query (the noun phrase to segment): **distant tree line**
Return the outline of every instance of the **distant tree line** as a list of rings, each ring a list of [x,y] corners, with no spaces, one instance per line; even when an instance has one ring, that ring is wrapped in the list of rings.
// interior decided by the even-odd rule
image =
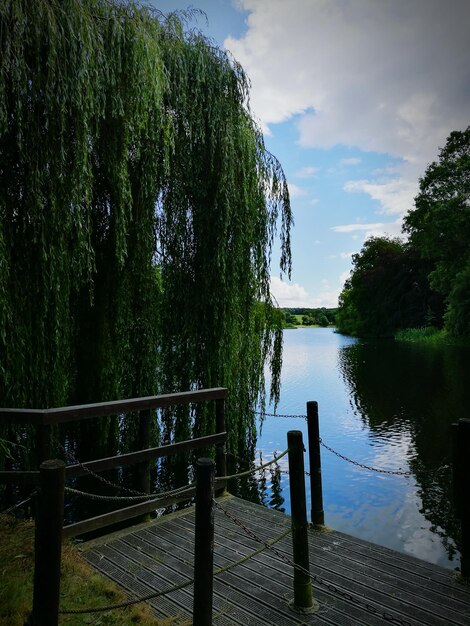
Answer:
[[[449,335],[456,337],[470,337],[470,126],[466,130],[452,132],[440,152],[438,160],[429,165],[420,181],[419,192],[415,199],[415,207],[409,211],[404,220],[403,233],[409,237],[405,240],[385,237],[370,237],[359,253],[353,256],[353,269],[340,295],[337,322],[339,332],[360,336],[390,336],[402,329],[432,326],[445,329]]]
[[[323,308],[284,308],[285,324],[286,327],[291,327],[300,325],[307,326],[317,325],[323,327],[335,324],[336,314],[337,308]]]

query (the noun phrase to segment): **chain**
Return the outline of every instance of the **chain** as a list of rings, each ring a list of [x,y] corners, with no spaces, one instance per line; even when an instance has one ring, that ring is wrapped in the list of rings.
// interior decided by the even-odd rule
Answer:
[[[377,468],[366,465],[351,459],[348,457],[336,451],[326,444],[325,444],[321,438],[319,438],[320,444],[329,451],[338,457],[358,467],[368,470],[380,473],[392,475],[408,476],[412,476],[412,472],[408,471]]]
[[[66,492],[93,500],[102,501],[118,501],[122,502],[129,501],[140,501],[156,499],[156,500],[176,495],[180,495],[192,489],[195,485],[194,483],[166,492],[153,493],[136,496],[110,496],[85,492],[68,487],[64,487]]]
[[[86,609],[66,610],[59,611],[60,614],[77,614],[94,613],[108,611],[114,609],[125,608],[129,606],[165,595],[189,586],[194,583],[194,579],[185,582],[165,590],[157,592],[131,600],[113,605],[102,607]],[[264,551],[267,547],[263,546],[238,560],[223,567],[216,569],[213,574],[214,577],[226,572],[240,565]],[[266,546],[271,547],[280,541],[290,533],[291,529],[287,529],[275,538],[267,542]]]
[[[356,466],[367,470],[390,475],[409,476],[413,476],[411,471],[396,470],[384,469],[372,467],[354,460],[338,452],[323,442],[323,440],[319,437],[319,443],[329,451],[338,457]],[[274,417],[289,418],[302,418],[306,419],[307,415],[296,415],[268,413],[264,413],[255,411],[255,414]]]
[[[272,417],[286,418],[288,419],[297,418],[301,418],[306,419],[306,416],[302,414],[284,414],[272,413],[266,412],[254,411],[255,414],[263,417],[267,416]]]
[[[235,474],[226,476],[216,477],[215,481],[225,481],[230,479],[243,477],[257,472],[275,463],[276,463],[288,453],[289,449],[284,450],[279,456],[275,457],[270,461],[255,467],[249,470]]]
[[[117,483],[111,481],[98,474],[89,468],[84,464],[77,459],[71,452],[64,448],[60,442],[55,438],[55,442],[65,455],[72,463],[76,464],[88,474],[103,483],[109,486],[131,494],[144,496],[148,494],[129,488]]]
[[[272,543],[266,542],[255,534],[252,530],[248,528],[237,518],[226,510],[221,504],[214,500],[217,508],[221,509],[225,516],[242,529],[248,536],[264,546],[265,549],[274,553],[277,557],[290,566],[300,571],[311,578],[312,581],[347,600],[351,603],[363,608],[374,614],[383,618],[388,621],[404,626],[413,626],[407,621],[396,617],[390,613],[379,610],[374,606],[357,598],[351,594],[340,589],[317,575],[311,574],[308,570],[297,564],[291,559],[273,547]]]
[[[18,508],[27,503],[37,494],[37,491],[34,491],[25,499],[15,504],[0,512],[1,515],[8,515]]]

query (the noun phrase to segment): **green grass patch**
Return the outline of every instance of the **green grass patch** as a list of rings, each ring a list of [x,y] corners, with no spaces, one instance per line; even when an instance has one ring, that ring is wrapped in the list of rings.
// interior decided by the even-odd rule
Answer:
[[[34,548],[34,523],[30,521],[19,521],[11,516],[0,515],[0,626],[23,626],[31,611],[33,590]],[[65,610],[104,606],[125,601],[128,597],[115,584],[99,574],[84,560],[76,546],[69,542],[65,542],[62,551],[60,609]],[[87,623],[96,626],[170,626],[176,619],[156,619],[146,604],[142,603],[128,608],[93,614],[60,616],[59,620],[60,626],[82,626]]]
[[[431,327],[427,327],[406,329],[398,331],[395,335],[395,340],[416,343],[422,343],[430,345],[469,345],[470,341],[467,339],[456,338],[449,335],[445,330],[430,326]]]

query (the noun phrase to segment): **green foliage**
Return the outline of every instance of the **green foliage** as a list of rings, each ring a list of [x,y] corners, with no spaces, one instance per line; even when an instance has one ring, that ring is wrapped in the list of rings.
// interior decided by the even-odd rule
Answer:
[[[434,325],[440,327],[444,319],[446,331],[455,337],[470,337],[470,208],[470,126],[464,131],[455,131],[450,134],[437,162],[431,163],[420,182],[420,191],[415,200],[415,208],[405,216],[403,231],[410,236],[407,244],[384,238],[373,238],[367,241],[360,254],[353,257],[353,270],[340,296],[340,307],[338,315],[338,328],[341,332],[360,335],[391,335],[398,329],[415,328]]]
[[[415,343],[439,343],[437,344],[443,343],[446,336],[446,332],[433,326],[426,326],[428,327],[414,328],[409,328],[398,331],[395,335],[395,339],[398,341],[403,341]]]
[[[470,302],[467,295],[470,275],[470,126],[465,131],[453,131],[448,138],[445,147],[440,151],[439,160],[429,166],[420,182],[420,191],[415,200],[416,208],[407,214],[404,224],[404,229],[410,236],[411,245],[417,250],[422,257],[431,263],[432,267],[429,275],[431,286],[445,297],[448,308],[446,315],[446,327],[454,336],[470,336]]]
[[[448,299],[448,306],[445,317],[445,327],[453,337],[463,337],[470,338],[470,262],[466,267],[455,276],[452,282],[452,289],[449,294]]]
[[[302,325],[310,326],[315,325],[326,327],[326,326],[335,324],[337,309],[333,308],[329,309],[322,307],[320,308],[287,308],[283,309],[285,317],[285,323],[286,327]]]
[[[451,292],[454,277],[467,264],[470,254],[470,221],[469,217],[470,207],[470,127],[461,132],[452,132],[448,138],[445,146],[440,152],[438,161],[431,164],[420,181],[420,191],[415,200],[415,208],[407,214],[404,224],[404,231],[409,234],[411,243],[423,257],[432,261],[434,268],[430,275],[432,287],[446,296]]]
[[[0,566],[2,574],[2,584],[0,588],[0,626],[21,626],[30,622],[31,602],[33,591],[34,551],[34,523],[30,521],[18,521],[12,516],[0,515]],[[114,603],[125,602],[127,595],[113,582],[101,575],[88,564],[76,546],[66,541],[62,546],[60,604],[61,610],[74,610],[78,608],[106,606]],[[81,626],[88,623],[111,626],[169,626],[175,623],[175,618],[156,619],[147,604],[139,604],[115,611],[102,612],[92,619],[83,615],[60,615],[60,626]]]
[[[339,332],[361,336],[392,336],[397,329],[421,325],[429,314],[430,307],[438,313],[439,304],[429,289],[425,270],[416,253],[408,246],[398,239],[391,239],[384,237],[372,237],[366,241],[360,253],[353,256],[353,269],[350,277],[346,282],[339,299],[339,308],[337,316],[337,327]]]
[[[248,109],[248,80],[237,63],[195,31],[185,32],[181,17],[111,0],[6,0],[0,4],[0,354],[0,394],[2,405],[43,407],[216,386],[229,386],[232,444],[250,439],[254,431],[253,405],[264,400],[264,364],[269,363],[272,373],[271,396],[278,398],[282,340],[282,318],[272,305],[269,289],[269,264],[277,223],[281,224],[281,271],[290,272],[290,228],[292,220],[286,183],[280,163],[268,152]],[[183,413],[176,429],[172,415],[165,418],[165,435],[169,438],[186,433],[191,417]],[[196,428],[210,429],[209,417],[203,412],[196,416]],[[99,437],[106,437],[111,424],[107,422]]]

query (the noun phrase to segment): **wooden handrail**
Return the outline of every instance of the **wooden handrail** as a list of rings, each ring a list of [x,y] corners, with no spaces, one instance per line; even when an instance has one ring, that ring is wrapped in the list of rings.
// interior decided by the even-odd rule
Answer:
[[[151,448],[144,450],[91,461],[84,462],[80,464],[66,466],[66,479],[82,476],[87,474],[87,469],[95,472],[99,472],[114,468],[143,462],[166,456],[170,456],[179,452],[191,450],[221,444],[226,442],[227,436],[226,432],[216,434],[193,439],[158,447]]]
[[[229,390],[221,387],[184,392],[97,403],[46,409],[28,409],[6,408],[0,409],[0,422],[9,423],[43,425],[64,423],[97,417],[101,417],[129,412],[148,410],[167,407],[179,404],[186,404],[210,400],[225,399]]]
[[[198,449],[225,443],[227,439],[227,432],[222,432],[216,434],[143,450],[85,462],[66,466],[66,479],[76,478],[87,474],[89,470],[96,473],[115,468],[140,463],[185,451]],[[39,471],[0,471],[0,484],[35,485],[39,484]]]

